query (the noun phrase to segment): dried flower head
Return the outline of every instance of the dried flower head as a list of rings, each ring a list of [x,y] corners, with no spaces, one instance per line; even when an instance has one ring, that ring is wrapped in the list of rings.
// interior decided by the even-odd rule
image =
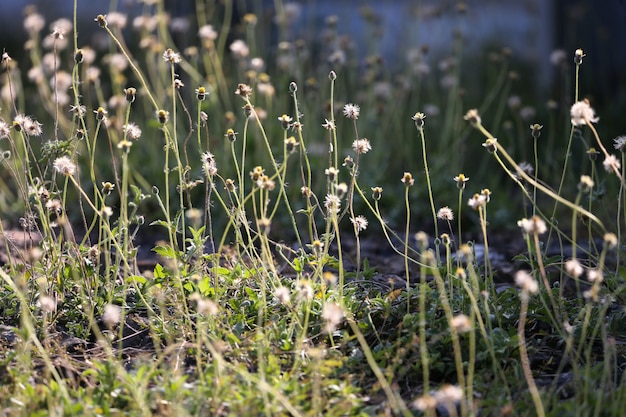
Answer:
[[[325,304],[322,313],[322,317],[326,323],[325,330],[327,333],[331,333],[335,331],[336,327],[340,324],[344,316],[344,313],[342,309],[339,305],[335,303],[330,302]]]
[[[359,118],[360,112],[360,107],[355,104],[349,103],[343,106],[343,113],[345,117],[351,119],[355,120]]]
[[[361,232],[362,231],[366,230],[368,223],[367,219],[362,215],[359,215],[354,218],[350,218],[350,220],[354,227],[355,231],[357,234]]]
[[[464,119],[468,121],[469,121],[472,126],[476,126],[481,124],[481,119],[477,109],[471,109],[465,114]]]
[[[341,205],[341,201],[339,197],[333,194],[327,194],[325,198],[325,204],[324,204],[328,212],[332,214],[336,214],[340,211]]]
[[[619,172],[619,171],[621,167],[621,163],[619,159],[614,155],[609,155],[604,158],[603,165],[604,169],[608,172]]]
[[[353,142],[352,147],[353,151],[358,154],[365,154],[371,150],[372,148],[370,143],[368,139],[366,138],[361,138],[363,139],[358,139]]]
[[[472,330],[472,324],[470,318],[464,314],[460,314],[453,317],[451,321],[451,327],[458,333],[466,333]]]
[[[582,175],[580,179],[579,186],[580,190],[584,192],[590,192],[591,190],[594,186],[594,182],[590,176],[586,175]]]
[[[181,55],[178,53],[174,52],[171,48],[167,48],[164,52],[162,57],[165,62],[168,62],[172,64],[176,64],[181,62]]]
[[[325,129],[330,130],[335,130],[335,124],[331,121],[327,119],[325,119],[325,121],[322,125]]]
[[[107,27],[107,16],[105,15],[100,14],[93,20],[98,23],[99,26],[103,28],[106,27]]]
[[[107,304],[104,309],[103,315],[102,316],[102,320],[106,326],[110,329],[119,323],[121,319],[121,310],[120,306],[112,304]]]
[[[541,217],[534,215],[530,219],[524,218],[518,221],[518,226],[522,229],[524,233],[530,235],[534,234],[541,235],[547,231],[547,227],[545,221]]]
[[[59,173],[63,175],[69,176],[73,176],[76,172],[76,166],[68,156],[61,156],[54,161],[53,166],[55,170]]]
[[[278,286],[274,291],[274,295],[280,304],[287,305],[290,303],[291,297],[291,293],[289,289],[287,287],[283,286]]]
[[[440,208],[437,213],[437,218],[442,219],[440,220],[450,221],[454,220],[453,210],[448,207],[449,206],[445,206],[441,208]]]
[[[483,194],[481,194],[475,193],[468,201],[468,206],[474,210],[478,210],[486,205],[487,201],[487,197]]]
[[[623,153],[626,152],[626,136],[619,136],[614,139],[614,148],[619,151]]]
[[[249,98],[252,93],[252,89],[249,85],[241,83],[239,83],[236,90],[235,89],[235,94],[241,96],[244,100]]]
[[[520,287],[523,292],[527,294],[535,294],[538,290],[538,286],[537,282],[526,270],[521,270],[516,273],[515,278],[515,282],[518,287]]]
[[[570,111],[572,125],[577,126],[582,126],[588,123],[597,123],[600,117],[596,117],[594,109],[590,107],[590,102],[586,99],[573,104]]]
[[[565,262],[565,269],[567,273],[571,276],[575,278],[578,278],[583,274],[584,270],[582,266],[578,260],[574,259],[571,259]]]

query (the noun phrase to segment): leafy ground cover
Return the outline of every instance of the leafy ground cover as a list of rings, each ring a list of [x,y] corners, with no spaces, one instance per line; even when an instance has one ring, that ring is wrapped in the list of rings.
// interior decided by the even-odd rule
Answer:
[[[430,57],[426,48],[410,49],[407,70],[394,73],[377,54],[368,55],[363,66],[336,17],[327,18],[322,38],[291,40],[296,4],[277,3],[271,24],[258,4],[246,9],[237,23],[232,2],[196,2],[196,21],[168,20],[162,1],[143,1],[141,14],[132,19],[113,9],[92,22],[106,40],[100,49],[82,44],[76,18],[49,23],[32,8],[26,16],[28,62],[17,62],[5,51],[0,128],[2,173],[2,251],[0,321],[0,415],[41,415],[623,415],[625,348],[622,226],[626,218],[623,137],[601,125],[579,82],[587,51],[554,53],[554,64],[573,79],[572,97],[556,97],[544,112],[521,104],[515,60],[508,49],[485,53],[483,66],[466,71],[463,33],[456,32],[450,56]],[[366,8],[362,14],[375,39],[379,22]],[[486,75],[480,89],[464,86],[481,70]],[[429,70],[439,57],[439,74]]]

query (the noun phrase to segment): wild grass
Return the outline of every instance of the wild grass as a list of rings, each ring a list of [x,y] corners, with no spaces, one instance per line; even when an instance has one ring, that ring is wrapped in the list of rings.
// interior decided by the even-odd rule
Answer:
[[[520,108],[510,50],[491,54],[483,92],[464,91],[463,36],[458,35],[440,78],[429,73],[426,51],[412,50],[409,69],[394,75],[375,54],[367,57],[365,68],[359,69],[335,18],[326,19],[325,42],[317,53],[311,47],[317,39],[291,41],[293,4],[276,3],[277,47],[256,5],[235,25],[232,2],[196,2],[197,22],[167,20],[162,1],[145,2],[131,32],[126,16],[113,10],[94,18],[106,42],[102,51],[83,45],[77,29],[76,0],[73,20],[56,21],[46,33],[44,18],[32,9],[26,17],[29,63],[16,61],[5,51],[0,128],[4,265],[0,270],[0,408],[2,415],[464,415],[621,415],[624,399],[624,296],[622,231],[626,217],[623,136],[612,142],[601,136],[620,134],[601,124],[578,82],[586,54],[575,50],[572,66],[560,61],[563,71],[572,70],[575,84],[569,108],[553,109],[527,120],[531,110]],[[319,56],[333,58],[323,65],[312,65]],[[374,30],[376,19],[364,16]]]

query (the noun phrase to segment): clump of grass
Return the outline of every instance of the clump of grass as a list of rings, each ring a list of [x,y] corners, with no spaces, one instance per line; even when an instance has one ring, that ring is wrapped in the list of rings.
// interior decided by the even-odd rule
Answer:
[[[390,84],[375,84],[366,71],[360,95],[348,85],[359,74],[335,61],[336,68],[308,68],[306,43],[288,43],[290,4],[277,7],[281,40],[275,65],[263,59],[265,27],[253,12],[243,16],[241,38],[227,45],[232,26],[233,2],[218,6],[197,1],[199,45],[193,42],[177,53],[159,1],[134,20],[142,49],[133,49],[125,39],[126,16],[114,11],[94,18],[109,43],[98,67],[96,51],[78,45],[77,20],[56,22],[42,44],[43,17],[33,12],[28,17],[32,85],[23,82],[9,53],[2,55],[8,93],[0,115],[4,200],[0,207],[22,230],[10,233],[9,223],[1,225],[6,259],[1,271],[0,405],[10,413],[172,415],[410,415],[547,414],[569,413],[574,408],[588,414],[621,415],[623,353],[618,342],[622,337],[621,229],[625,217],[623,161],[610,154],[594,124],[599,121],[588,101],[578,101],[578,77],[584,53],[575,51],[576,91],[562,176],[552,177],[541,161],[540,124],[530,124],[534,172],[516,158],[526,151],[496,138],[482,121],[492,116],[497,130],[505,109],[506,64],[490,88],[475,99],[481,106],[464,114],[459,96],[461,66],[456,60],[449,71],[445,125],[425,123],[427,111],[386,113]],[[604,173],[594,163],[581,169],[580,181],[568,187],[568,160],[573,137],[602,150]],[[403,276],[395,278],[374,261],[366,242],[379,240],[396,259]],[[440,157],[440,150],[460,149],[464,136],[480,163],[465,165],[461,156]],[[602,213],[594,193],[600,182],[618,205]],[[492,223],[502,207],[519,223],[499,232]],[[507,180],[506,184],[481,174],[481,164]],[[517,272],[498,282],[499,271],[510,264]],[[498,265],[493,255],[506,250],[513,259]],[[400,99],[414,108],[420,103],[398,89]],[[339,27],[329,18],[329,36],[337,41]],[[339,60],[345,53],[338,42],[330,54]],[[522,208],[508,201],[515,192],[522,196]],[[41,102],[42,114],[34,113],[32,94]],[[456,37],[455,56],[461,59],[462,38]],[[466,184],[481,190],[467,199]],[[500,247],[503,233],[513,249]],[[623,139],[617,138],[614,147],[623,152]]]

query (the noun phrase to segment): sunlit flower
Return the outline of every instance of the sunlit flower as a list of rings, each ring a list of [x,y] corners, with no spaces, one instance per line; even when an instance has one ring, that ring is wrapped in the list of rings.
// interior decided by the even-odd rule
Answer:
[[[76,166],[68,156],[61,156],[54,161],[53,166],[55,170],[59,173],[63,175],[70,176],[74,175],[76,172]]]
[[[325,320],[326,324],[325,329],[327,333],[331,333],[335,331],[336,327],[340,324],[344,316],[344,312],[338,304],[329,302],[324,305],[321,317]]]
[[[571,121],[572,125],[576,126],[580,126],[585,125],[588,123],[596,123],[599,119],[599,117],[596,117],[594,109],[592,109],[589,102],[586,98],[573,104],[570,111],[571,117]]]
[[[603,164],[604,169],[608,172],[617,172],[619,171],[621,167],[621,163],[619,159],[613,155],[609,155],[604,159]]]

